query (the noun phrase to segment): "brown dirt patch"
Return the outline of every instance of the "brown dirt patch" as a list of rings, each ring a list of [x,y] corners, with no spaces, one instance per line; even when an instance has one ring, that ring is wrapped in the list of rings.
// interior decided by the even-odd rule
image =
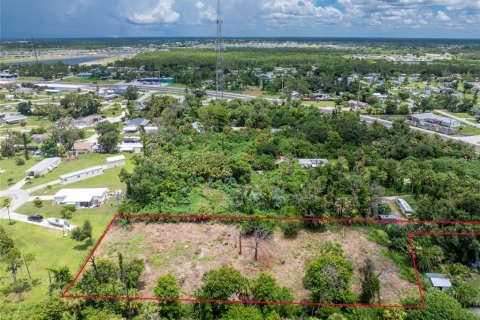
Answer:
[[[325,241],[333,241],[341,244],[348,259],[353,263],[355,270],[351,283],[352,291],[358,294],[361,287],[359,277],[365,258],[370,257],[375,261],[377,270],[380,274],[382,304],[397,304],[402,297],[418,294],[416,285],[400,278],[399,269],[394,262],[382,254],[383,247],[366,239],[366,235],[361,229],[345,227],[341,232],[313,232],[302,230],[295,239],[286,239],[278,229],[272,239],[260,245],[258,262],[254,260],[253,238],[242,238],[242,255],[239,255],[238,232],[235,226],[216,223],[203,224],[185,223],[162,223],[154,224],[136,223],[130,228],[112,226],[97,251],[96,256],[115,260],[117,252],[122,252],[126,257],[144,259],[147,268],[141,277],[143,287],[139,296],[146,297],[153,297],[153,289],[159,276],[171,272],[181,284],[181,297],[192,297],[193,293],[201,284],[202,275],[207,271],[226,265],[232,266],[248,277],[255,277],[261,272],[268,272],[275,275],[278,283],[291,289],[298,301],[308,299],[309,291],[303,288],[302,280],[306,264],[311,260],[319,256],[316,249]]]

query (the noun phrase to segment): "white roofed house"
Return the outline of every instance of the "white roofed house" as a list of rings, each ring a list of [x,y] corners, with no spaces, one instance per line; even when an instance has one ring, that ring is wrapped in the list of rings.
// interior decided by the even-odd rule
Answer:
[[[315,168],[319,166],[323,166],[328,164],[330,162],[326,159],[298,159],[298,163],[303,167],[301,168]]]
[[[426,273],[425,276],[426,280],[434,287],[443,291],[445,291],[451,288],[452,287],[452,283],[451,282],[448,278],[441,274],[433,273]]]
[[[81,188],[79,189],[62,189],[54,195],[54,203],[60,205],[73,205],[77,208],[91,208],[99,206],[105,203],[108,199],[109,193],[107,188]]]
[[[106,162],[105,167],[108,168],[112,168],[125,165],[126,159],[124,155],[121,155],[117,156],[106,158]]]
[[[354,100],[350,100],[347,102],[347,106],[353,111],[364,109],[366,110],[371,108],[370,104],[363,102]]]
[[[104,174],[103,173],[103,167],[101,166],[96,166],[73,172],[59,176],[62,184],[67,184],[86,179],[87,179]]]
[[[51,171],[57,167],[61,162],[61,158],[59,157],[55,157],[51,158],[46,158],[41,161],[33,166],[29,169],[25,171],[26,175],[31,177],[34,176],[40,176],[45,174]]]

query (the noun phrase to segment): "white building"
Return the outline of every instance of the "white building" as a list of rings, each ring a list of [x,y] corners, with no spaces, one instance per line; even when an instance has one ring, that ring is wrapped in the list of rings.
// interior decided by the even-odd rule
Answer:
[[[51,171],[57,167],[61,162],[61,158],[59,157],[55,157],[51,158],[46,158],[41,161],[33,166],[29,169],[25,171],[26,175],[31,177],[36,176],[40,176],[45,174]]]
[[[79,181],[101,175],[103,174],[103,170],[102,166],[96,166],[70,173],[59,176],[62,184],[67,184]]]
[[[117,144],[117,149],[119,152],[136,153],[140,153],[143,151],[143,147],[142,143],[122,143],[118,145]]]
[[[397,198],[396,201],[396,203],[404,215],[407,216],[407,217],[412,215],[413,211],[413,210],[409,204],[403,199],[401,198]]]
[[[77,208],[90,208],[100,206],[108,200],[109,193],[107,188],[82,188],[80,189],[62,189],[54,195],[54,200],[55,204],[68,205],[73,205]]]
[[[117,156],[106,158],[106,162],[105,167],[108,168],[112,168],[125,165],[126,159],[124,155],[121,155]]]
[[[326,159],[298,159],[298,163],[303,167],[301,168],[315,168],[319,166],[327,165],[330,162]]]

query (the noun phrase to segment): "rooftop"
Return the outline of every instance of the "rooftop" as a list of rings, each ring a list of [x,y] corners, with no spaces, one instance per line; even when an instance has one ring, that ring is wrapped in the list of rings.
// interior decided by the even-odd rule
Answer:
[[[449,279],[444,276],[445,275],[434,273],[426,273],[426,278],[429,279],[434,287],[444,288],[448,288],[452,287],[452,285]]]
[[[81,174],[97,170],[101,170],[103,168],[100,166],[94,166],[92,167],[91,167],[77,171],[65,174],[60,176],[60,180],[61,178],[62,180],[76,175],[81,175]]]
[[[59,157],[55,157],[51,158],[46,158],[41,161],[33,166],[29,169],[24,172],[41,171],[42,171],[55,164],[60,161],[61,161],[61,158]]]
[[[62,201],[71,203],[74,202],[90,202],[93,197],[102,197],[109,190],[106,188],[80,188],[78,189],[62,189],[54,195],[55,198],[63,198]]]
[[[106,158],[106,161],[107,163],[112,162],[120,161],[125,160],[125,156],[124,155],[121,155],[117,156]]]

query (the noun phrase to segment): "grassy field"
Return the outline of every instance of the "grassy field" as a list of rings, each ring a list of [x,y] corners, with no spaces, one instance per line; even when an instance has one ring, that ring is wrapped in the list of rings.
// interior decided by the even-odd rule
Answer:
[[[40,160],[37,158],[32,158],[26,162],[25,160],[25,165],[21,166],[17,166],[15,162],[15,156],[10,158],[2,158],[0,162],[0,169],[4,170],[6,171],[0,174],[0,190],[7,189],[11,185],[16,183],[25,177],[25,170],[26,170],[38,162]],[[11,182],[7,181],[12,178]]]
[[[465,134],[474,135],[480,135],[480,128],[475,127],[466,125],[463,125],[457,128],[456,129]]]
[[[301,103],[303,104],[303,105],[319,107],[319,108],[326,107],[335,107],[335,102],[333,101],[305,101]]]
[[[26,189],[59,179],[60,175],[88,168],[92,166],[101,165],[105,164],[105,158],[113,156],[110,154],[89,153],[91,154],[79,155],[77,160],[63,161],[61,163],[57,168],[41,177],[30,179],[31,183],[26,184],[23,189]]]
[[[78,272],[93,246],[88,246],[83,242],[78,242],[73,240],[68,236],[64,238],[62,231],[41,227],[26,223],[16,222],[12,225],[8,225],[6,220],[0,220],[0,223],[14,240],[16,246],[23,254],[34,253],[36,257],[36,261],[30,265],[30,271],[34,280],[38,280],[40,282],[20,298],[26,301],[33,301],[37,302],[43,298],[47,292],[49,283],[47,269],[50,268],[57,268],[61,266],[68,266],[74,276]],[[76,211],[71,221],[75,225],[81,225],[85,219],[89,219],[93,227],[93,233],[94,243],[98,240],[113,216],[115,212],[115,207],[111,203],[107,203],[100,207],[93,209],[84,209]],[[58,217],[62,206],[53,206],[45,201],[42,208],[34,208],[33,203],[29,203],[18,209],[18,212],[27,214],[36,213],[41,214],[45,217]],[[28,278],[27,271],[23,267],[19,273],[19,278]],[[0,286],[4,285],[11,280],[4,279],[0,281]],[[2,268],[0,271],[0,278],[7,275]]]
[[[245,90],[242,92],[238,92],[247,95],[255,96],[258,97],[273,98],[277,98],[280,96],[277,94],[273,94],[260,90],[261,89],[257,90],[249,89],[251,90]]]

